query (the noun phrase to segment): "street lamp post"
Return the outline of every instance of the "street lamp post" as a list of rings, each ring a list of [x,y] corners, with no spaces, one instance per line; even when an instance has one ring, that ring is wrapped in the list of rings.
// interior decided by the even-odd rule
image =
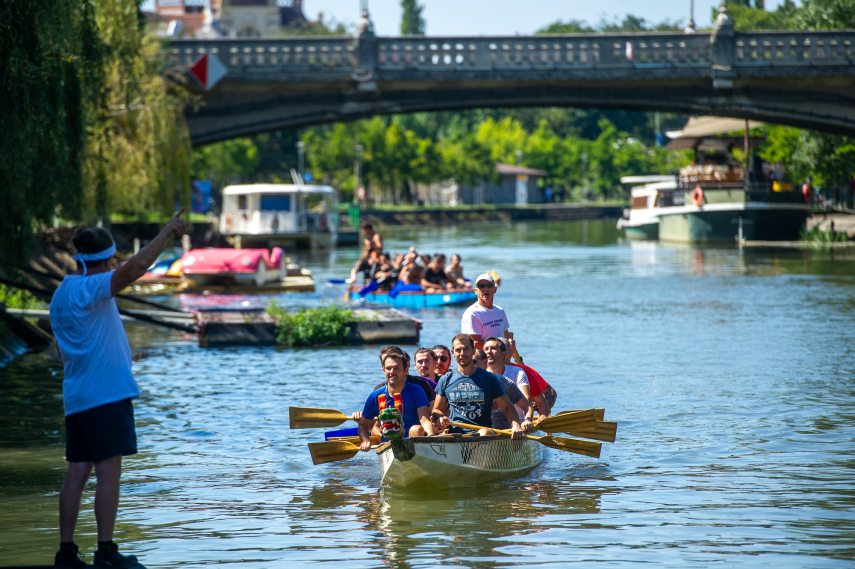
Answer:
[[[296,147],[298,155],[298,171],[300,182],[304,181],[303,175],[304,165],[305,143],[301,140],[296,143]]]
[[[361,183],[361,175],[362,157],[364,148],[361,144],[358,143],[354,145],[355,158],[354,159],[354,188],[352,201],[357,203],[357,198]]]

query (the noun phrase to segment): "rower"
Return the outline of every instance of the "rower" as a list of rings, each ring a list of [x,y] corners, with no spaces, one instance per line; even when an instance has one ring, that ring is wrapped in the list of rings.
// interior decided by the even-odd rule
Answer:
[[[533,416],[534,410],[530,403],[530,396],[529,379],[523,370],[515,366],[507,365],[507,347],[499,338],[491,337],[485,341],[484,349],[487,359],[487,370],[507,379],[510,385],[505,387],[512,402],[522,410],[521,427],[527,432],[533,429]],[[504,425],[500,426],[494,420],[494,426],[505,429]],[[521,392],[521,397],[510,397],[516,395],[515,391]]]
[[[464,313],[461,320],[461,331],[471,337],[475,344],[475,348],[482,348],[485,340],[490,337],[501,337],[509,327],[507,316],[504,310],[499,306],[493,303],[494,297],[497,287],[494,277],[488,273],[484,273],[475,278],[475,289],[477,300]]]
[[[451,353],[449,347],[442,345],[436,345],[430,350],[433,352],[435,359],[435,373],[437,378],[441,378],[447,372],[451,362]]]
[[[504,355],[506,367],[517,368],[521,369],[526,375],[529,381],[530,398],[531,402],[538,412],[539,417],[543,418],[550,415],[551,411],[555,404],[557,397],[557,393],[553,387],[543,378],[541,374],[531,367],[523,364],[522,361],[518,361],[511,365],[510,360],[513,350],[510,344],[510,340],[505,338],[497,338],[506,348]]]
[[[409,361],[400,353],[390,350],[383,359],[383,370],[387,380],[384,386],[372,392],[367,398],[359,421],[358,432],[361,441],[360,450],[366,451],[371,448],[370,434],[371,428],[378,417],[388,409],[396,409],[402,425],[397,425],[400,429],[397,434],[407,436],[422,436],[435,434],[430,419],[429,402],[423,390],[408,381],[406,371]],[[395,425],[390,427],[384,423],[381,432],[392,435],[388,429],[393,429]]]
[[[427,348],[419,348],[414,355],[414,361],[415,367],[421,377],[431,383],[434,388],[436,387],[436,382],[438,378],[435,371],[435,366],[436,362],[433,352]]]
[[[453,339],[451,348],[457,364],[457,368],[443,376],[438,384],[432,417],[441,430],[451,428],[451,421],[480,425],[479,435],[492,435],[491,409],[494,401],[510,423],[512,432],[511,437],[515,439],[523,438],[524,434],[517,417],[501,383],[501,378],[476,366],[473,358],[475,351],[473,339],[469,334],[459,333]]]

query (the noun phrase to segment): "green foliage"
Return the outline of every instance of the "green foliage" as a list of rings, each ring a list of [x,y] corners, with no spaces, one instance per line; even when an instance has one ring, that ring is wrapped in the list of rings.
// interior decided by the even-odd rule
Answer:
[[[179,202],[189,209],[189,175],[190,153],[189,137],[183,115],[184,109],[189,100],[189,92],[166,81],[161,64],[160,45],[142,26],[138,5],[124,0],[100,0],[94,13],[100,41],[101,65],[98,71],[99,81],[91,92],[86,160],[84,167],[87,209],[102,218],[111,213],[143,216],[150,212],[171,213]]]
[[[45,303],[27,291],[0,284],[0,304],[7,308],[30,309],[43,308]]]
[[[831,243],[846,242],[848,239],[846,232],[833,230],[833,229],[825,230],[815,227],[809,230],[806,229],[801,232],[801,240],[805,241],[817,246],[821,246]]]
[[[0,251],[0,259],[15,262],[24,254],[34,226],[49,224],[61,203],[63,212],[74,217],[80,214],[82,185],[80,164],[85,134],[84,102],[91,69],[97,65],[97,53],[92,47],[95,26],[90,3],[73,0],[6,0],[0,3],[0,51],[3,55],[0,76],[0,174],[0,238],[4,245]]]
[[[401,35],[425,35],[426,24],[424,18],[422,17],[423,7],[419,5],[418,0],[401,0],[402,18],[400,28]]]
[[[340,345],[346,341],[350,330],[350,324],[356,320],[352,310],[334,306],[326,306],[289,313],[279,306],[272,303],[266,309],[278,322],[277,329],[277,341],[281,344],[291,347],[298,346],[317,346]]]
[[[2,260],[18,262],[25,253],[34,229],[52,224],[56,218],[78,221],[95,216],[103,218],[113,211],[127,212],[170,211],[178,197],[189,203],[189,144],[182,114],[187,98],[176,94],[162,74],[158,43],[144,33],[137,3],[124,0],[6,0],[0,3],[0,51],[3,55],[3,70],[0,74],[0,133],[0,193]]]

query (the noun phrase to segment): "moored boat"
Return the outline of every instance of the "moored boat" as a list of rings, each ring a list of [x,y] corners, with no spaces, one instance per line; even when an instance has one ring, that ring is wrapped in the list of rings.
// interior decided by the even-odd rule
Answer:
[[[668,149],[694,149],[694,163],[683,168],[669,180],[636,187],[631,190],[631,207],[618,225],[630,237],[657,238],[661,241],[690,243],[760,241],[789,241],[798,240],[810,212],[808,199],[786,178],[782,164],[765,164],[750,153],[749,129],[762,124],[717,117],[692,117],[682,131],[667,134],[673,139]],[[747,162],[734,159],[734,151],[742,142],[742,155],[752,157]],[[727,134],[741,129],[745,131],[741,137]],[[638,177],[622,178],[623,183],[632,183]]]
[[[287,274],[287,261],[282,248],[274,247],[270,252],[265,249],[238,249],[222,248],[192,249],[181,257],[183,277],[195,285],[222,284],[250,285],[261,286],[270,283],[282,281]]]
[[[532,470],[542,462],[545,454],[543,445],[528,439],[513,440],[505,436],[458,436],[415,437],[393,442],[378,449],[382,483],[393,487],[410,488],[416,486],[432,486],[454,487],[469,486],[492,480],[518,477]]]
[[[446,290],[442,291],[406,290],[395,293],[388,291],[375,290],[361,295],[362,287],[349,287],[347,291],[347,300],[352,301],[363,301],[371,303],[390,305],[397,308],[433,308],[470,302],[475,301],[475,294],[472,288],[450,291]]]

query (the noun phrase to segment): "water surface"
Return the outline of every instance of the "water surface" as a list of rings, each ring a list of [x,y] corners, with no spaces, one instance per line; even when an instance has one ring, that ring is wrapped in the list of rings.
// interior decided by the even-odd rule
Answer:
[[[597,460],[552,450],[543,465],[519,480],[423,495],[381,490],[374,457],[367,453],[340,463],[313,467],[305,443],[323,438],[320,430],[289,431],[286,411],[290,405],[356,410],[380,376],[376,347],[285,350],[254,348],[200,349],[192,336],[129,324],[142,397],[135,403],[141,454],[126,461],[117,539],[150,567],[279,567],[299,561],[319,567],[426,567],[566,566],[571,562],[605,566],[852,567],[855,551],[855,258],[852,252],[708,249],[620,241],[610,221],[384,230],[388,248],[461,253],[468,276],[495,268],[503,278],[496,302],[506,308],[523,356],[558,388],[560,409],[602,406],[619,425],[618,438]],[[64,471],[59,365],[52,353],[20,357],[0,372],[0,565],[49,563],[56,546],[56,493]],[[357,251],[344,249],[327,256],[304,259],[320,283],[317,294],[278,295],[272,299],[293,307],[336,301],[339,291],[322,283],[346,275]],[[411,313],[423,321],[422,345],[447,344],[458,328],[462,307]],[[77,541],[89,552],[95,541],[91,492],[85,494]],[[186,296],[170,301],[190,307],[224,300]],[[232,305],[264,305],[271,297],[227,298]]]

